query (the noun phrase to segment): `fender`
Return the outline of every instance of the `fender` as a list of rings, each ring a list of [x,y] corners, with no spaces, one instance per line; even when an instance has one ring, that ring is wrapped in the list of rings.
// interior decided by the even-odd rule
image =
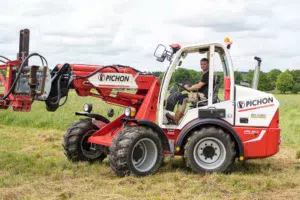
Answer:
[[[140,120],[127,118],[123,118],[122,121],[126,123],[127,122],[131,122],[135,123],[140,126],[143,126],[151,128],[152,130],[156,132],[161,140],[162,140],[163,144],[163,149],[167,151],[170,151],[170,146],[167,138],[166,135],[162,129],[156,124],[151,121],[147,120]]]
[[[221,120],[215,119],[198,119],[200,120],[196,120],[183,129],[180,134],[177,140],[175,145],[176,149],[181,149],[181,146],[184,140],[194,128],[199,127],[205,125],[215,125],[220,127],[228,131],[233,137],[238,146],[239,154],[239,159],[242,160],[243,160],[244,155],[244,151],[243,144],[239,136],[236,132],[230,125],[225,122]]]
[[[85,116],[91,118],[93,118],[99,121],[101,121],[107,124],[111,123],[110,122],[107,118],[101,115],[93,113],[83,112],[75,112],[75,115],[80,116]]]

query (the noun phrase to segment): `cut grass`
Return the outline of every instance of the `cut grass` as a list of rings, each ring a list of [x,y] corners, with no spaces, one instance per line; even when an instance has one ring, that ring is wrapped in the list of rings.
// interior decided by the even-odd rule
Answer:
[[[273,157],[260,160],[251,160],[244,163],[237,162],[232,174],[214,174],[202,176],[186,169],[181,158],[168,159],[156,175],[141,178],[132,176],[123,178],[117,178],[110,168],[107,158],[102,164],[74,163],[67,160],[63,154],[61,146],[62,133],[58,130],[47,130],[28,128],[1,126],[0,145],[1,160],[0,165],[0,199],[102,199],[175,199],[225,199],[255,199],[277,197],[296,198],[297,191],[300,195],[300,160],[295,158],[296,149],[289,147],[283,146],[280,153]],[[283,191],[291,191],[283,196]]]
[[[123,178],[117,178],[110,168],[107,158],[102,164],[74,163],[69,162],[63,154],[61,144],[63,132],[71,123],[79,118],[74,115],[75,111],[81,110],[84,102],[94,103],[95,111],[105,115],[110,106],[94,98],[81,98],[72,93],[67,104],[54,113],[46,112],[44,103],[35,101],[32,111],[27,113],[0,111],[0,199],[138,199],[285,199],[300,199],[300,161],[299,157],[300,147],[300,114],[300,95],[275,95],[281,102],[280,112],[283,142],[280,153],[270,158],[258,160],[250,160],[245,163],[237,162],[232,174],[212,174],[203,176],[196,174],[185,168],[182,158],[168,159],[157,174],[141,178],[132,176]],[[123,108],[115,108],[116,114],[123,112]]]

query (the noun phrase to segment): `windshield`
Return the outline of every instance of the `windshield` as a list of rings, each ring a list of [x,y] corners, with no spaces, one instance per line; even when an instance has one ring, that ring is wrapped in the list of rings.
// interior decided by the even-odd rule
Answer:
[[[166,74],[168,74],[169,68],[170,70],[171,63],[171,61],[167,68],[166,72],[165,71],[164,75],[162,79],[161,86],[163,86],[165,81]],[[160,102],[160,98],[161,92],[163,87],[160,87],[159,100],[159,104]]]
[[[228,76],[229,76],[230,73],[229,72],[228,62],[226,54],[223,54],[222,58],[223,56],[223,61],[225,65],[225,75]]]

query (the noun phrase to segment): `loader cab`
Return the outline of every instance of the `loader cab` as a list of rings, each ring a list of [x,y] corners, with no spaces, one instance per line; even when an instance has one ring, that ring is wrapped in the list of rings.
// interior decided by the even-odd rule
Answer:
[[[174,54],[168,52],[164,59],[166,58],[171,62],[165,73],[163,80],[162,79],[158,108],[159,106],[158,121],[159,125],[163,128],[174,129],[182,129],[187,124],[196,119],[203,118],[213,118],[218,116],[209,115],[207,111],[212,109],[226,121],[233,124],[234,108],[234,75],[231,60],[228,49],[221,44],[213,43],[214,44],[187,46],[176,50]],[[198,66],[199,78],[198,83],[201,79],[200,72],[200,60],[204,57],[209,60],[209,74],[208,95],[206,100],[202,101],[198,99],[188,105],[184,116],[180,121],[178,125],[170,124],[165,116],[167,112],[175,113],[177,106],[176,97],[180,92],[184,93],[183,89],[173,89],[176,87],[174,83],[174,72],[191,64],[190,60],[195,60]]]

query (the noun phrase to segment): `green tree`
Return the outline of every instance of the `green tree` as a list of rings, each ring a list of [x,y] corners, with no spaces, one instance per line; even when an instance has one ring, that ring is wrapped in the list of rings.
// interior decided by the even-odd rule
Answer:
[[[258,89],[264,91],[269,91],[273,89],[272,86],[271,81],[267,74],[268,73],[265,73],[261,71],[260,72],[258,85]],[[246,79],[251,87],[252,87],[252,83],[254,74],[254,70],[249,70],[246,76]]]
[[[246,76],[246,79],[251,86],[252,84],[254,72],[254,70],[249,70]]]
[[[242,72],[236,71],[234,73],[235,84],[240,84],[240,83],[243,79],[243,77],[241,73]]]
[[[170,81],[169,86],[170,88],[173,84],[174,86],[174,76],[172,76]],[[163,78],[165,73],[163,72],[162,72],[159,77],[162,82],[162,80]]]
[[[292,70],[291,73],[293,76],[293,83],[294,83],[292,88],[291,91],[292,93],[297,94],[299,91],[300,93],[300,70]]]
[[[161,77],[159,76],[164,72],[158,71],[153,71],[155,72],[151,72],[151,74],[157,77]]]
[[[294,83],[292,88],[291,91],[292,93],[296,94],[300,92],[300,83]]]
[[[160,80],[162,80],[164,76],[165,73],[163,71],[159,76]]]
[[[292,70],[290,71],[293,76],[293,79],[294,83],[300,83],[300,70]]]
[[[268,75],[267,73],[261,72],[260,73],[258,87],[259,90],[264,91],[269,91],[273,90],[272,83],[271,85],[271,80]]]
[[[191,84],[195,84],[199,82],[201,77],[201,74],[203,74],[194,70],[189,70],[191,79],[190,80]]]
[[[191,74],[189,70],[184,68],[179,68],[174,72],[173,77],[174,75],[174,81],[177,83],[182,83],[187,80],[189,80],[191,83]]]
[[[276,88],[282,93],[284,93],[288,91],[292,91],[291,90],[293,86],[293,76],[287,69],[286,71],[280,74],[277,79],[276,84]]]
[[[273,89],[277,88],[276,87],[276,82],[278,77],[282,72],[278,69],[275,69],[271,70],[268,74],[268,76],[271,82],[272,88]]]

